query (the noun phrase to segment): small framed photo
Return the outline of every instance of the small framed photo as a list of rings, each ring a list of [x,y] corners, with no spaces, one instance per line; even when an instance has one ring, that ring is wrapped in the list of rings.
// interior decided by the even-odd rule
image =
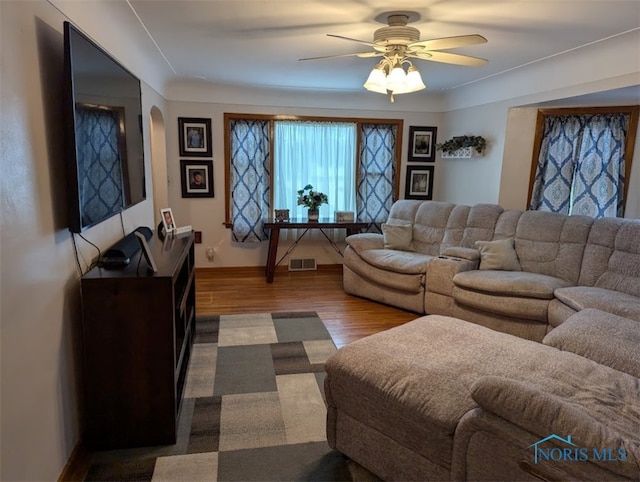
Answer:
[[[423,127],[409,126],[409,144],[408,161],[413,162],[431,162],[435,160],[436,143],[437,131],[437,127]]]
[[[407,166],[406,184],[405,195],[405,199],[431,200],[433,196],[434,170],[434,166]]]
[[[211,128],[211,119],[205,118],[194,118],[178,117],[179,133],[179,148],[181,156],[196,157],[212,157],[212,146],[211,141],[212,137]]]
[[[274,212],[275,213],[274,218],[276,222],[288,222],[290,219],[290,213],[289,209],[275,209]]]
[[[180,160],[181,172],[182,198],[210,197],[214,197],[213,180],[213,160],[204,160],[200,161],[194,160]]]
[[[165,233],[169,234],[174,232],[176,228],[176,224],[174,216],[173,216],[171,208],[164,208],[160,210],[161,214],[162,221]]]

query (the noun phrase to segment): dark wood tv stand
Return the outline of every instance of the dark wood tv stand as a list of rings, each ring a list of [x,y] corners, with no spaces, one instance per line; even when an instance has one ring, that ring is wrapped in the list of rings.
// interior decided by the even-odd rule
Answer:
[[[94,268],[81,278],[85,375],[86,426],[85,441],[91,448],[106,449],[172,444],[176,442],[177,425],[195,330],[195,298],[194,241],[192,232],[178,236],[167,237],[164,242],[154,236],[148,241],[158,269],[157,273],[148,273],[146,262],[139,251],[132,257],[129,265],[122,269]]]

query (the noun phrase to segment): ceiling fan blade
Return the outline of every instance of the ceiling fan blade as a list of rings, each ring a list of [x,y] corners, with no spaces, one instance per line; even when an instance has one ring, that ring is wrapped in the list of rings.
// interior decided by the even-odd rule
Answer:
[[[328,59],[346,57],[356,56],[362,58],[366,58],[382,56],[384,54],[380,52],[362,52],[356,53],[343,54],[323,56],[297,59],[300,61]]]
[[[328,36],[341,39],[359,43],[370,46],[374,46],[375,45],[371,42],[355,39],[343,36],[332,34],[327,34],[327,36]]]
[[[408,47],[411,49],[438,50],[443,50],[478,44],[486,43],[487,39],[480,35],[476,34],[471,35],[455,36],[415,42],[411,43]]]
[[[485,59],[459,54],[435,51],[429,51],[427,52],[413,52],[407,55],[408,57],[412,57],[424,60],[446,63],[465,66],[481,66],[489,62]]]

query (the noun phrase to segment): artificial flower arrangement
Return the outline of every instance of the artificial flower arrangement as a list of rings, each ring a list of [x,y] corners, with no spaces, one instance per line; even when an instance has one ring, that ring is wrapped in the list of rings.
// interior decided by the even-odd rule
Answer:
[[[319,192],[313,191],[313,186],[309,184],[302,189],[297,191],[298,197],[297,201],[297,205],[302,205],[306,207],[311,210],[316,210],[323,204],[328,203],[328,198],[326,194]]]
[[[445,153],[452,154],[462,148],[472,147],[478,154],[482,154],[486,146],[486,140],[481,136],[470,136],[466,135],[464,136],[458,136],[436,145],[437,150],[440,150]]]

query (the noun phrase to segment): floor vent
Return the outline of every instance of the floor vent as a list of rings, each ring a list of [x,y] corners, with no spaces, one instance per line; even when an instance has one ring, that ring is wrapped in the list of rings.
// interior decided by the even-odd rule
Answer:
[[[289,261],[289,271],[308,271],[317,269],[316,260],[315,258],[290,258]]]

